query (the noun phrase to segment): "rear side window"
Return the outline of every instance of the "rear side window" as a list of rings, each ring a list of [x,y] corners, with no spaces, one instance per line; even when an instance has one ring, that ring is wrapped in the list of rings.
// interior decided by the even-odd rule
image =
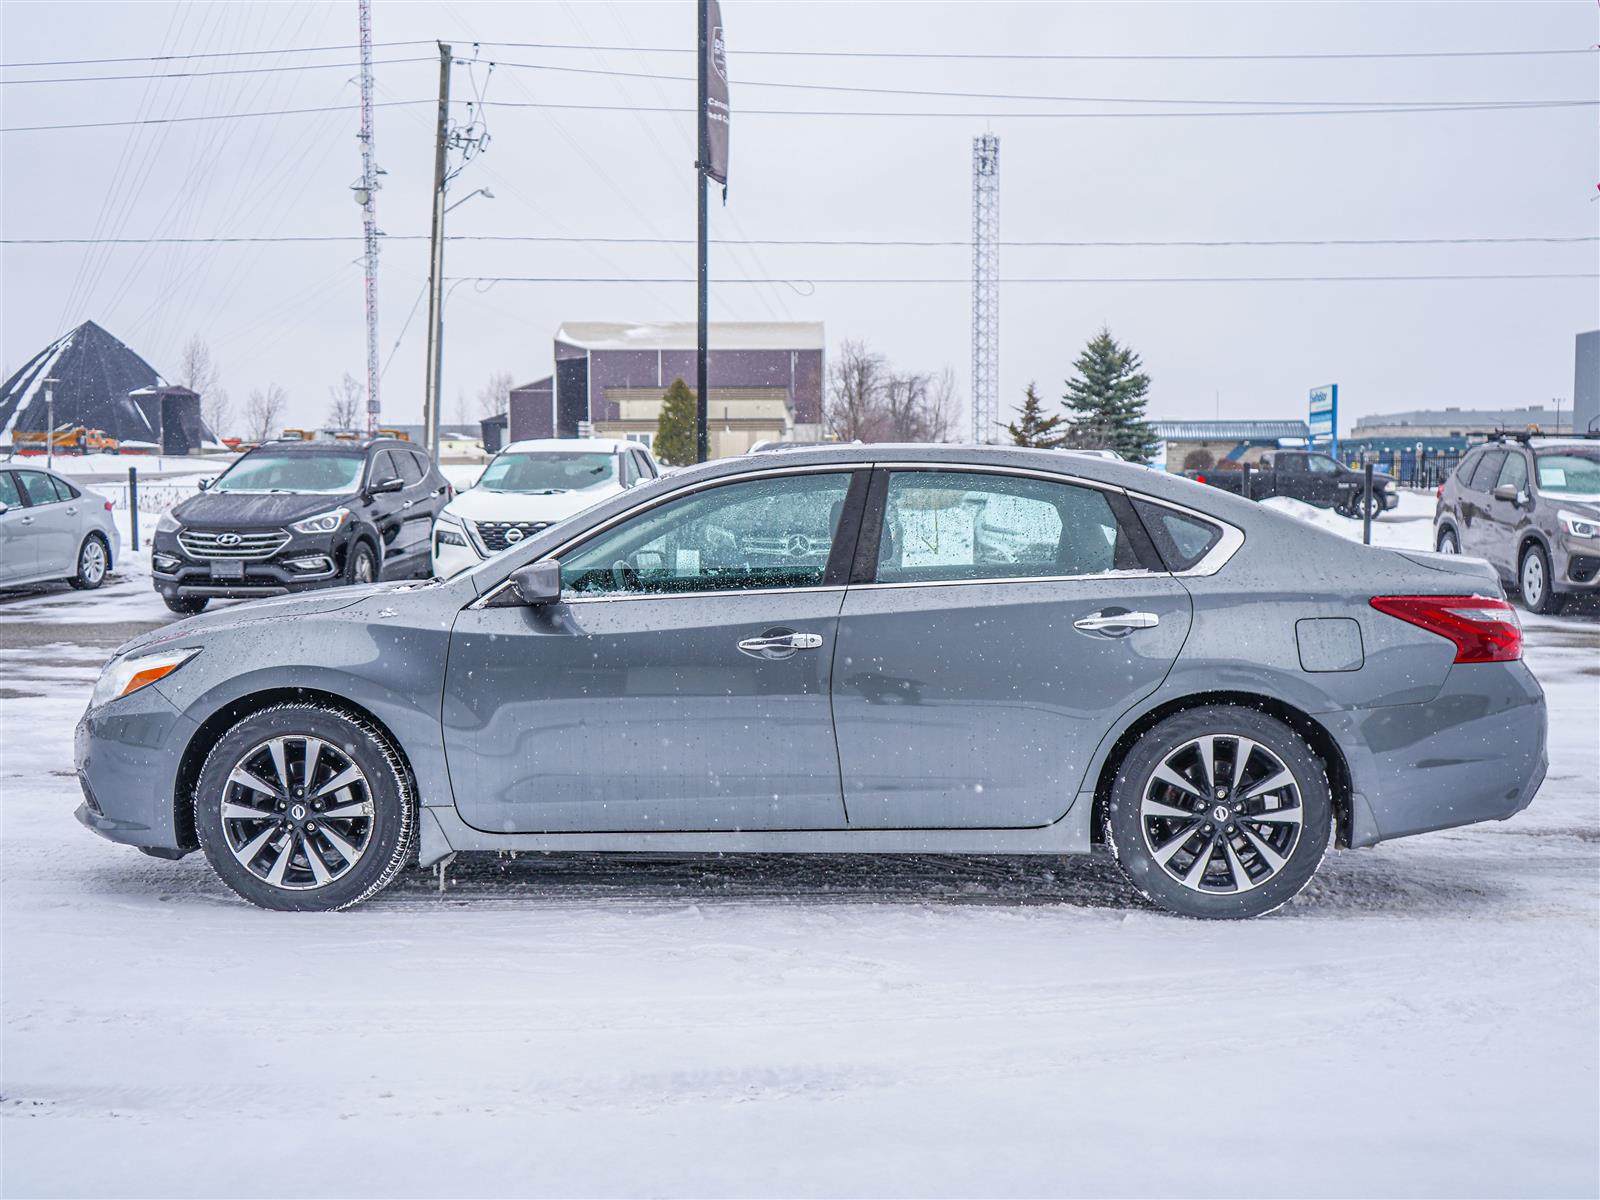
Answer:
[[[1474,469],[1469,486],[1472,490],[1482,492],[1492,490],[1506,455],[1505,450],[1490,450],[1485,453]]]
[[[22,503],[20,494],[13,476],[10,472],[0,471],[0,502],[12,507],[18,506]]]
[[[1167,569],[1176,572],[1191,569],[1199,563],[1222,538],[1222,529],[1216,525],[1196,516],[1136,498],[1133,505]]]
[[[34,471],[22,471],[16,473],[21,487],[32,505],[44,505],[57,502],[59,498],[55,489],[53,480],[43,473]]]

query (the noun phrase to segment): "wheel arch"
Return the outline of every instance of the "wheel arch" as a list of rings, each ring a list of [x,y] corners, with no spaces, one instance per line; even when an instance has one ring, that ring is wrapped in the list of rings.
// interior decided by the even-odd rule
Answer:
[[[1353,790],[1349,765],[1335,738],[1322,724],[1305,711],[1279,699],[1249,692],[1221,690],[1194,693],[1169,699],[1144,712],[1119,735],[1106,756],[1095,782],[1090,832],[1093,844],[1105,843],[1104,821],[1112,787],[1127,756],[1144,732],[1177,713],[1212,705],[1228,705],[1251,709],[1281,721],[1302,736],[1326,769],[1336,821],[1336,837],[1338,846],[1350,845]]]
[[[173,789],[173,829],[179,845],[186,851],[199,849],[199,841],[195,826],[195,792],[204,763],[211,750],[229,728],[253,714],[276,705],[288,703],[315,704],[373,726],[383,736],[410,776],[415,794],[416,772],[402,742],[384,721],[367,708],[343,696],[317,688],[301,687],[281,687],[249,693],[221,706],[197,726],[182,754]]]

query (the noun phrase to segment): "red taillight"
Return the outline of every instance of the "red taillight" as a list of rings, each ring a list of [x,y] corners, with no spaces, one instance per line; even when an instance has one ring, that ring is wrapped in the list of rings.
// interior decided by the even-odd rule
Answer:
[[[1474,663],[1510,661],[1520,659],[1522,651],[1522,632],[1514,608],[1505,600],[1481,596],[1413,596],[1375,596],[1369,603],[1377,610],[1450,640],[1457,646],[1456,663]]]
[[[109,512],[113,511],[113,504],[111,501],[107,500],[104,505],[105,511]]]
[[[1207,478],[1204,474],[1197,474],[1195,478],[1197,482],[1204,484],[1208,483]]]
[[[1445,485],[1442,483],[1436,488],[1436,501],[1441,500],[1443,495]]]

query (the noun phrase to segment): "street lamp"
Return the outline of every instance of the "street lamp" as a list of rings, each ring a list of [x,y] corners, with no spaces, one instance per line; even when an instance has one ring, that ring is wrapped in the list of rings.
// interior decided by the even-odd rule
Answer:
[[[55,425],[53,411],[53,386],[60,381],[52,376],[43,380],[47,409],[47,467],[53,470],[53,452],[55,432]]]

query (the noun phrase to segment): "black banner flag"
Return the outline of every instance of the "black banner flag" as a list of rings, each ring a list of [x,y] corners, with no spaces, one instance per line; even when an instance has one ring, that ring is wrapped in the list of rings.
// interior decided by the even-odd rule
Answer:
[[[703,169],[708,176],[726,187],[729,143],[730,115],[726,52],[719,0],[704,0],[707,36],[704,48],[705,61],[702,67],[705,84],[701,114],[704,155]]]

